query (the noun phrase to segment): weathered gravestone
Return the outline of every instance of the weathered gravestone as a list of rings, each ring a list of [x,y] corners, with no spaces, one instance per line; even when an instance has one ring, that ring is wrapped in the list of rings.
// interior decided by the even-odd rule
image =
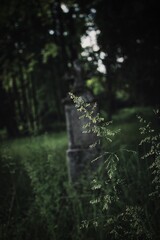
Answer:
[[[84,129],[83,126],[90,121],[87,117],[81,118],[82,113],[77,111],[75,105],[69,96],[65,99],[65,111],[69,144],[67,152],[67,156],[69,175],[71,182],[75,182],[88,166],[91,169],[98,165],[90,162],[97,157],[99,150],[98,148],[90,148],[90,145],[94,144],[97,140],[96,134],[92,132],[88,133],[83,133]],[[90,90],[86,89],[81,73],[81,67],[77,60],[74,64],[74,75],[75,79],[74,82],[73,91],[72,91],[74,95],[83,99],[85,103],[89,103],[92,108],[95,103],[95,99],[93,95]],[[97,113],[97,108],[94,108],[95,114]]]

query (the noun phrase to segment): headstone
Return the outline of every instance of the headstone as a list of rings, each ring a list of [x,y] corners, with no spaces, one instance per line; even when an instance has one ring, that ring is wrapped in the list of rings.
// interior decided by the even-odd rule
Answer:
[[[88,167],[94,168],[94,164],[90,162],[96,158],[99,151],[97,148],[90,148],[90,145],[94,144],[97,140],[97,137],[95,133],[83,133],[84,129],[83,126],[89,122],[89,119],[86,117],[81,119],[80,117],[82,113],[77,111],[76,107],[72,100],[68,97],[65,101],[65,110],[67,129],[69,143],[67,152],[67,156],[69,175],[71,182],[75,182],[84,171]],[[81,67],[78,61],[74,61],[74,73],[75,79],[74,83],[73,90],[74,95],[83,99],[85,103],[89,103],[92,108],[95,103],[95,99],[93,95],[90,90],[86,89],[84,81],[82,77],[82,72]],[[97,111],[94,107],[95,115]]]

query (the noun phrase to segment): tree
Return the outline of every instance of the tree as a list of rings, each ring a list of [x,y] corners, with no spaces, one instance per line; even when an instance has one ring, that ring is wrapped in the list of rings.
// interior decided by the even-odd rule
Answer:
[[[104,85],[105,91],[101,97],[103,103],[103,107],[107,112],[110,118],[119,105],[117,95],[120,90],[128,94],[128,104],[150,104],[155,105],[159,103],[159,69],[160,47],[158,26],[159,18],[158,8],[155,0],[146,2],[142,0],[123,1],[113,0],[66,0],[28,1],[13,0],[10,5],[5,1],[1,1],[0,15],[0,28],[1,32],[0,45],[0,77],[1,85],[6,97],[14,110],[15,120],[17,127],[17,132],[28,134],[52,129],[53,119],[56,121],[64,121],[64,111],[61,101],[70,89],[70,84],[69,79],[73,78],[73,62],[77,59],[81,60],[85,74],[84,75],[85,80],[88,78],[97,79]],[[81,41],[82,37],[92,31],[99,32],[98,37],[99,49],[93,51],[92,47],[88,47],[87,51],[87,56],[83,56],[82,52]],[[97,68],[100,59],[106,67],[106,73],[98,73]],[[3,126],[7,121],[7,115],[3,121]],[[0,105],[4,106],[4,99]],[[100,57],[103,52],[104,58]],[[105,77],[105,83],[102,82]]]
[[[154,105],[159,103],[159,95],[157,89],[159,89],[159,69],[158,64],[160,55],[159,28],[158,24],[159,20],[158,6],[156,1],[145,1],[141,0],[139,1],[135,0],[129,1],[107,0],[93,1],[87,0],[89,1],[79,1],[80,6],[82,6],[83,10],[87,12],[91,8],[95,9],[94,21],[96,27],[100,30],[100,34],[98,36],[98,41],[100,48],[106,55],[104,62],[107,71],[106,78],[106,97],[108,104],[109,117],[111,115],[113,110],[116,96],[116,90],[123,89],[129,93],[131,101],[135,104],[152,104]],[[151,90],[153,94],[151,96]]]
[[[2,37],[0,40],[1,52],[1,56],[0,60],[1,64],[1,83],[5,92],[9,100],[9,90],[14,96],[14,100],[15,120],[17,123],[19,131],[26,133],[33,133],[39,131],[45,131],[54,120],[60,121],[64,120],[64,113],[61,101],[65,97],[68,90],[68,84],[65,78],[66,73],[68,72],[78,54],[78,48],[79,40],[73,40],[80,38],[79,32],[75,33],[73,13],[74,15],[74,7],[70,6],[67,13],[62,10],[61,1],[57,1],[49,0],[45,2],[41,0],[37,2],[33,1],[28,2],[24,1],[14,0],[11,5],[6,2],[1,3],[0,18],[0,26]],[[75,34],[75,37],[72,36],[73,42],[71,39],[71,34]],[[5,124],[7,119],[3,119]],[[2,101],[2,106],[5,104]]]

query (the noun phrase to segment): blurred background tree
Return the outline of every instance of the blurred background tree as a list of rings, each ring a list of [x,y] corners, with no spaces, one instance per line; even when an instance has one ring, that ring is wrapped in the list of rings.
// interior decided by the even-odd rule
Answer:
[[[116,0],[97,0],[93,1],[89,0],[45,0],[34,1],[14,0],[11,2],[1,0],[0,7],[0,28],[1,32],[0,45],[0,113],[1,114],[0,125],[0,129],[6,129],[9,137],[14,137],[20,135],[36,134],[48,131],[52,131],[60,129],[64,126],[64,113],[62,100],[70,89],[73,81],[73,77],[72,68],[74,60],[80,59],[84,72],[84,79],[88,87],[90,87],[97,96],[101,109],[107,113],[108,119],[111,119],[115,111],[122,107],[142,105],[151,106],[158,106],[160,98],[159,91],[159,64],[160,52],[159,29],[159,6],[156,0],[143,1],[145,0],[120,1]]]

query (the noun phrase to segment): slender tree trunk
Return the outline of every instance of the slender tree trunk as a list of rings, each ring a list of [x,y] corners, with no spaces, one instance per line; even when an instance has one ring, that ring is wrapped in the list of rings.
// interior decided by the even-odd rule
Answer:
[[[23,124],[25,120],[24,118],[21,102],[21,100],[18,87],[17,84],[17,78],[15,77],[13,77],[13,90],[16,97],[17,107],[18,112],[18,116],[19,122]]]
[[[58,35],[59,39],[61,52],[61,61],[63,64],[64,71],[66,71],[68,67],[67,66],[67,58],[66,43],[64,35],[65,30],[64,29],[64,24],[62,12],[61,6],[61,2],[60,0],[56,0],[57,4],[57,21],[59,22],[57,22],[59,30],[59,37]]]
[[[23,70],[21,65],[19,65],[20,75],[21,92],[21,95],[23,104],[23,108],[24,124],[24,133],[27,134],[29,133],[29,126],[28,111],[29,111],[28,106],[26,91],[27,84],[26,84],[24,79]]]
[[[34,128],[35,132],[38,132],[39,130],[39,123],[38,108],[37,94],[36,91],[35,84],[32,72],[31,74],[31,90],[33,103],[32,106],[34,118]]]
[[[1,122],[2,126],[6,128],[8,135],[8,137],[12,137],[10,138],[16,137],[19,135],[19,131],[18,131],[16,115],[15,102],[15,95],[12,88],[11,90],[11,87],[7,92],[3,87],[1,83],[0,86],[0,93],[2,94],[1,97],[2,102],[0,103],[1,107]]]
[[[32,91],[31,87],[32,87],[31,83],[31,79],[28,73],[27,80],[28,78],[28,83],[26,89],[26,94],[28,106],[28,117],[29,127],[29,131],[30,133],[34,133],[34,119],[33,104]]]
[[[75,21],[73,17],[74,12],[74,8],[72,7],[71,7],[69,12],[68,14],[69,18],[69,22],[68,26],[69,30],[70,42],[69,47],[71,55],[71,61],[73,67],[73,64],[74,60],[78,59],[78,42],[76,40],[76,34]]]
[[[114,91],[113,87],[115,80],[114,67],[115,63],[114,48],[110,47],[108,51],[107,52],[108,55],[106,59],[106,68],[107,72],[106,79],[106,86],[107,98],[108,104],[107,102],[108,110],[107,108],[108,115],[108,119],[109,121],[112,120],[112,116],[114,111]]]
[[[64,110],[62,104],[62,100],[66,95],[66,89],[64,81],[64,77],[67,71],[68,65],[68,58],[66,48],[66,44],[64,36],[64,28],[62,12],[61,5],[61,1],[59,0],[55,0],[55,1],[52,6],[52,10],[53,25],[55,30],[54,39],[55,43],[59,46],[60,50],[60,55],[55,58],[54,61],[52,61],[55,66],[52,72],[55,83],[54,85],[53,83],[53,90],[55,98],[55,100],[58,116],[59,121],[62,121],[64,118]]]
[[[5,118],[6,122],[5,122],[9,138],[10,137],[17,137],[19,134],[17,123],[16,109],[15,102],[15,94],[13,90],[13,88],[9,90],[7,95],[8,95],[6,99],[6,114]]]

